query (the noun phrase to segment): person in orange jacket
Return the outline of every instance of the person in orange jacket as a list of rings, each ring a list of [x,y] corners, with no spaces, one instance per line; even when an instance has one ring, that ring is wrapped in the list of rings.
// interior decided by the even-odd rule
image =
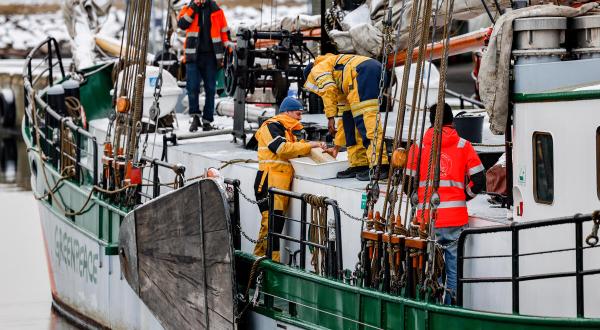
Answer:
[[[441,147],[439,166],[439,186],[437,191],[440,200],[435,216],[435,240],[444,247],[444,255],[446,275],[446,288],[450,290],[451,294],[446,294],[445,303],[450,304],[455,293],[457,282],[457,241],[461,233],[468,225],[468,213],[466,201],[474,197],[483,190],[485,183],[484,167],[470,142],[460,137],[453,126],[453,115],[449,104],[444,104],[442,124]],[[430,206],[435,168],[428,169],[432,146],[437,105],[430,107],[430,118],[431,126],[424,135],[421,150],[416,143],[411,146],[407,157],[406,176],[413,176],[413,181],[418,183],[417,195],[418,199],[416,218],[418,222],[428,223],[431,217]],[[408,182],[408,178],[404,177],[404,183]],[[421,158],[419,164],[419,153],[421,153]],[[418,171],[418,182],[416,177]],[[428,188],[426,194],[426,184]]]
[[[186,86],[189,104],[189,113],[192,117],[192,123],[190,127],[190,132],[197,131],[200,124],[200,114],[202,114],[202,130],[211,130],[214,117],[214,101],[216,90],[216,78],[218,69],[223,66],[224,55],[228,47],[232,46],[229,35],[229,28],[223,12],[213,0],[192,0],[189,4],[183,7],[179,13],[177,25],[187,33],[184,44],[184,61],[186,65]],[[200,79],[204,82],[205,99],[203,112],[199,108],[199,93]]]
[[[257,131],[254,136],[258,143],[258,154],[259,168],[254,183],[255,197],[259,201],[258,206],[262,216],[258,242],[255,247],[254,254],[258,256],[265,255],[267,247],[269,208],[268,201],[264,200],[268,195],[268,188],[273,187],[285,190],[290,190],[294,174],[294,170],[289,159],[310,154],[312,148],[325,147],[323,142],[309,142],[302,140],[298,141],[293,132],[302,130],[303,126],[300,122],[304,108],[301,102],[292,97],[286,97],[282,102],[279,108],[279,114],[265,121]],[[283,216],[287,210],[289,198],[281,195],[275,195],[274,202],[274,231],[280,234],[283,230],[285,222]],[[273,243],[272,260],[280,262],[279,239],[275,239]]]

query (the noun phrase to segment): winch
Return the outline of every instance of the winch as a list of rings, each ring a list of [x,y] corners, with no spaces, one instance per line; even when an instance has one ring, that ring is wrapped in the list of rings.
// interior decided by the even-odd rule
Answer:
[[[304,63],[315,57],[306,45],[306,41],[319,41],[320,37],[303,35],[301,31],[291,32],[286,30],[272,31],[264,31],[252,30],[241,27],[236,35],[236,48],[225,54],[225,89],[227,94],[234,97],[234,138],[240,138],[245,142],[246,135],[244,129],[246,103],[257,103],[246,99],[248,95],[254,93],[257,89],[270,90],[273,98],[266,100],[260,100],[260,103],[279,104],[287,95],[291,83],[296,83],[301,87],[304,82],[303,71]],[[264,48],[256,46],[269,40],[273,41],[275,45]],[[299,91],[299,97],[305,98],[304,94]]]

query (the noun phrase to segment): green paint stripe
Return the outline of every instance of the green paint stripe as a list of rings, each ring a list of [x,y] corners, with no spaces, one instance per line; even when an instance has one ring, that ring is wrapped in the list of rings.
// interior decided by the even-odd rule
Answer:
[[[397,325],[400,329],[419,319],[412,316],[427,312],[433,323],[439,325],[431,328],[443,328],[446,322],[453,322],[463,324],[457,327],[450,326],[446,329],[463,329],[485,325],[498,327],[504,329],[546,329],[565,328],[596,329],[600,328],[600,319],[539,317],[482,312],[455,307],[445,306],[407,299],[402,297],[389,295],[378,291],[352,286],[284,265],[266,260],[259,265],[266,273],[267,283],[263,283],[263,290],[269,293],[302,302],[319,310],[327,310],[335,313],[338,308],[332,309],[331,301],[335,299],[335,305],[342,309],[337,314],[349,317],[347,308],[356,304],[360,301],[378,300],[386,305],[386,311],[406,309],[409,316],[402,323]],[[331,322],[331,318],[324,315],[316,320],[310,315],[306,316],[310,319],[302,320],[300,315],[296,320],[307,322],[304,327],[327,326],[332,324],[316,324],[312,322]],[[237,262],[239,266],[247,264],[249,266],[256,260],[256,256],[236,250]],[[289,322],[289,316],[279,312],[267,313],[259,308],[254,311],[285,322]],[[367,312],[374,309],[368,304],[361,304],[358,313]],[[394,312],[388,312],[387,319],[392,322]],[[247,278],[243,280],[238,277],[238,281],[247,282]],[[352,317],[358,321],[359,316]],[[297,291],[298,286],[303,289]],[[339,302],[336,298],[343,299]]]
[[[513,94],[513,100],[517,102],[527,103],[528,102],[539,102],[562,101],[572,101],[581,100],[596,99],[600,99],[600,90],[589,90],[585,91],[573,91],[563,92],[541,93],[534,93],[530,94],[524,93],[517,93]]]

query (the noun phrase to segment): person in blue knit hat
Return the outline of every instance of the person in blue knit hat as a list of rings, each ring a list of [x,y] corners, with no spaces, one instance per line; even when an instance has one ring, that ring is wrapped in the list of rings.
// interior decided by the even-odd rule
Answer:
[[[268,232],[269,206],[265,198],[268,194],[268,188],[273,187],[290,191],[294,171],[289,159],[310,154],[312,148],[324,148],[324,142],[309,142],[302,140],[298,141],[293,132],[304,128],[300,122],[304,108],[303,104],[295,98],[288,96],[282,102],[279,107],[279,114],[265,121],[257,131],[254,136],[258,143],[258,154],[259,168],[255,180],[254,188],[256,200],[261,201],[258,206],[262,216],[258,240],[253,253],[258,256],[265,256],[267,245],[266,237]],[[283,217],[288,207],[288,197],[280,195],[275,195],[274,202],[274,231],[280,234],[283,230],[285,222]],[[274,239],[272,260],[280,262],[279,239]]]

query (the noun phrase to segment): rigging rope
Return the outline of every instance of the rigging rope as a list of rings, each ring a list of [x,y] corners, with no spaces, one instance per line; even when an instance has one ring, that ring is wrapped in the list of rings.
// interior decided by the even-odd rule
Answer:
[[[309,230],[309,240],[314,243],[325,246],[327,242],[327,204],[325,203],[326,197],[309,194],[303,194],[303,200],[311,206],[311,220]],[[314,268],[316,275],[325,274],[325,262],[326,254],[323,249],[317,248],[318,249],[313,249],[311,263]]]

